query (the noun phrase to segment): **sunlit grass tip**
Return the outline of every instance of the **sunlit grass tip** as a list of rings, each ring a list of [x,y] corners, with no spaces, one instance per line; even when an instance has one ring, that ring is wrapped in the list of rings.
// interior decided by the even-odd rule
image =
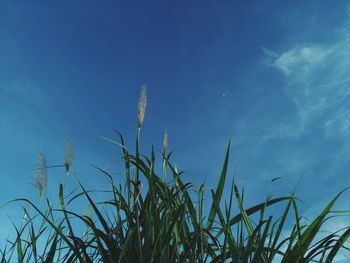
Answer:
[[[167,148],[168,144],[168,133],[166,128],[163,139],[163,153],[165,156]]]

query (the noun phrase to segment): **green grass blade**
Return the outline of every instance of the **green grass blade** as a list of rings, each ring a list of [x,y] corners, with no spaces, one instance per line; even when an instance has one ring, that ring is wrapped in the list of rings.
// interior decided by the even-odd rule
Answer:
[[[325,262],[328,263],[334,262],[333,261],[334,257],[336,256],[338,252],[343,246],[345,242],[349,239],[350,235],[350,228],[348,228],[339,238],[336,243],[331,250],[328,255]]]
[[[330,211],[333,206],[342,193],[348,189],[349,188],[346,188],[335,196],[329,203],[326,207],[318,216],[306,229],[302,234],[296,245],[292,248],[284,258],[282,262],[285,263],[290,262],[290,260],[294,260],[299,259],[304,255],[307,250],[317,234],[318,234],[321,227],[325,218]]]
[[[226,179],[227,172],[228,166],[229,157],[230,149],[230,141],[229,141],[226,152],[224,160],[224,163],[221,172],[219,180],[215,193],[214,199],[209,213],[208,220],[206,228],[209,229],[211,228],[215,219],[216,214],[216,210],[214,206],[214,201],[218,203],[220,203]]]

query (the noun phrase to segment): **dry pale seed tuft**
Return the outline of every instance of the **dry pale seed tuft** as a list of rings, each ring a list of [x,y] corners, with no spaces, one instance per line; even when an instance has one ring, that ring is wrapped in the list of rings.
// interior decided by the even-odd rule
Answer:
[[[168,144],[168,133],[166,128],[164,135],[163,142],[163,153],[165,156],[167,148]]]
[[[73,148],[71,143],[68,139],[66,142],[65,157],[65,166],[67,175],[68,175],[72,164],[73,154]]]
[[[43,195],[47,185],[47,172],[46,159],[44,154],[45,153],[39,152],[37,156],[37,174],[34,178],[34,180],[33,184],[39,191],[39,195],[41,199]]]
[[[147,100],[147,92],[146,85],[143,85],[141,88],[141,90],[138,105],[138,127],[140,128],[142,125],[144,119],[146,106]]]

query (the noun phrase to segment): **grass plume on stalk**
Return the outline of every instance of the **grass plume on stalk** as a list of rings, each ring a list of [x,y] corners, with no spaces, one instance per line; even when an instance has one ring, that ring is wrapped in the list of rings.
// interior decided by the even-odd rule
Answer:
[[[133,212],[135,216],[136,222],[136,227],[137,241],[135,247],[138,251],[136,260],[141,263],[143,263],[141,238],[140,227],[139,203],[139,198],[141,193],[141,189],[142,183],[139,179],[139,159],[140,161],[139,152],[139,146],[141,126],[142,126],[144,120],[147,101],[147,90],[145,85],[142,85],[138,105],[138,126],[136,140],[136,152],[135,156],[136,158],[134,188],[134,210]]]

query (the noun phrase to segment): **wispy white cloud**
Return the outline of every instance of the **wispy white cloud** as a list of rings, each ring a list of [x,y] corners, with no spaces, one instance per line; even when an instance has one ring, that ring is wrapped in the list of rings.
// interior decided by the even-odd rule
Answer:
[[[322,66],[327,56],[331,53],[331,49],[324,47],[319,47],[314,45],[306,46],[302,46],[298,45],[287,52],[285,52],[278,57],[273,64],[274,66],[282,71],[288,76],[299,77],[306,77],[314,71],[317,67]]]
[[[286,147],[277,149],[281,152],[274,159],[275,165],[270,167],[266,174],[283,173],[293,175],[311,174],[316,171],[324,173],[318,175],[324,180],[337,174],[339,175],[346,170],[350,150],[350,39],[349,23],[345,24],[343,28],[334,29],[338,34],[337,39],[332,42],[324,43],[298,43],[283,52],[278,53],[267,48],[261,49],[266,57],[265,62],[281,73],[285,82],[282,88],[287,100],[290,104],[286,106],[289,113],[288,117],[274,121],[260,120],[266,128],[260,135],[260,149],[268,148],[271,142],[278,142]],[[327,159],[327,167],[322,171],[317,170]],[[294,149],[290,148],[291,142],[299,146]],[[339,182],[334,182],[333,190],[339,186]],[[349,183],[349,180],[343,180],[342,184]],[[325,152],[320,152],[321,148]],[[285,169],[280,172],[280,168]]]
[[[46,113],[50,108],[50,104],[48,102],[48,97],[45,93],[44,90],[34,83],[29,79],[25,80],[20,80],[9,82],[0,82],[0,92],[6,97],[10,96],[17,100],[24,101],[32,106],[36,107]],[[4,101],[4,102],[6,106],[6,101]]]
[[[350,82],[349,74],[350,68],[350,40],[345,34],[344,38],[335,43],[321,45],[317,44],[309,44],[297,45],[289,50],[281,54],[272,64],[275,68],[283,73],[285,77],[285,83],[284,90],[293,102],[298,117],[297,120],[284,126],[276,127],[274,134],[268,135],[271,137],[280,135],[291,136],[298,136],[306,132],[311,128],[319,127],[329,136],[340,133],[343,135],[350,136],[348,130],[350,127]]]
[[[272,50],[268,48],[264,47],[261,48],[261,49],[264,54],[271,58],[275,59],[279,58],[279,54],[278,54]]]

